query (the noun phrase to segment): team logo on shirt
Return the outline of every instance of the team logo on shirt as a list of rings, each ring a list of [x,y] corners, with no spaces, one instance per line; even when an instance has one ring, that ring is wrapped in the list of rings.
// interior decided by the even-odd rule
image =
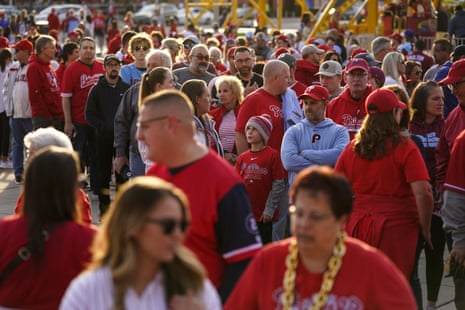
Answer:
[[[257,224],[254,217],[252,213],[251,213],[246,217],[245,221],[245,225],[248,232],[252,234],[256,234],[258,233],[258,229]]]
[[[100,76],[102,76],[101,72],[97,74],[92,75],[82,74],[80,77],[80,85],[81,89],[84,89],[93,86],[98,80]]]
[[[364,304],[358,297],[353,295],[349,296],[338,296],[334,294],[329,294],[327,302],[323,309],[353,310],[360,310],[364,309]],[[295,302],[292,307],[292,309],[309,309],[313,305],[313,301],[316,293],[309,297],[302,297],[298,292],[294,292],[295,296]],[[282,287],[274,290],[272,294],[273,299],[277,305],[276,310],[282,309],[281,296],[284,291]]]

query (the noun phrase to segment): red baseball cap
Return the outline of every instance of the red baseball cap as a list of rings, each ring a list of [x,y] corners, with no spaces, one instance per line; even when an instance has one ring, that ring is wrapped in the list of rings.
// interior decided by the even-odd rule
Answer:
[[[238,48],[236,47],[232,47],[228,50],[227,57],[228,58],[233,58],[235,53],[235,50]]]
[[[288,39],[288,37],[284,34],[279,34],[281,35],[277,36],[276,40],[281,40],[287,43],[289,42]]]
[[[327,101],[329,97],[329,93],[327,89],[325,87],[318,85],[312,85],[308,87],[307,87],[303,94],[302,94],[297,98],[302,99],[306,97],[309,97],[315,100],[318,100]]]
[[[364,59],[356,58],[351,60],[347,63],[345,70],[348,73],[356,69],[358,69],[363,70],[363,71],[368,73],[369,71],[369,66],[367,62]]]
[[[21,40],[12,46],[12,48],[13,48],[17,51],[21,50],[25,50],[31,52],[33,51],[33,43],[26,39],[23,39]]]
[[[460,59],[460,60],[453,62],[453,63],[448,73],[447,77],[440,81],[439,85],[443,86],[444,85],[453,84],[463,79],[465,75],[465,59]]]
[[[389,35],[389,38],[396,40],[400,42],[402,42],[403,38],[401,34],[397,33],[392,33],[394,34]]]
[[[388,112],[392,110],[397,107],[403,110],[407,108],[406,104],[399,100],[395,93],[389,89],[380,88],[382,89],[377,89],[370,93],[366,100],[365,105],[365,109],[368,114],[374,114]]]
[[[368,53],[367,49],[359,47],[360,48],[357,48],[353,50],[352,50],[351,54],[351,58],[353,58],[358,54],[364,53]]]
[[[9,41],[7,37],[2,37],[4,36],[0,37],[0,48],[8,48],[9,46]]]
[[[71,31],[67,33],[67,35],[68,37],[73,36],[80,36],[80,33],[76,31]]]
[[[289,49],[282,47],[280,48],[278,48],[275,52],[275,57],[278,58],[281,54],[285,54],[286,53],[291,54],[291,51]]]

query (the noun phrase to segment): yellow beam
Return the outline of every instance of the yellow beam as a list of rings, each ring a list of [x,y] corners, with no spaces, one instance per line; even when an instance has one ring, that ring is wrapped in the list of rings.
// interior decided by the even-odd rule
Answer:
[[[317,33],[321,32],[323,28],[329,24],[329,19],[330,17],[329,12],[331,8],[333,8],[336,3],[337,0],[330,0],[324,9],[321,13],[320,17],[319,17],[314,26],[310,35],[310,37],[314,37]],[[305,40],[309,38],[304,38]]]

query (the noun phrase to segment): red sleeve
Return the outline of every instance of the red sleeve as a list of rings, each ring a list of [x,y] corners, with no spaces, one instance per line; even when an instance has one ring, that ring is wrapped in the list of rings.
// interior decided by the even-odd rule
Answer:
[[[35,107],[35,110],[42,110],[42,106],[45,101],[40,94],[42,94],[41,89],[43,85],[42,81],[46,79],[39,68],[35,65],[29,65],[26,75],[27,76],[28,90],[29,88],[28,94],[31,106]],[[43,112],[45,112],[46,108]]]
[[[256,103],[256,102],[251,101],[254,96],[252,97],[247,97],[244,101],[241,107],[237,116],[236,122],[236,126],[235,131],[237,132],[244,133],[246,123],[248,122],[249,118],[255,115],[256,115],[254,107]]]
[[[79,206],[81,210],[81,216],[82,222],[90,224],[92,223],[91,210],[90,212],[91,208],[90,203],[88,197],[82,189],[80,189],[78,198]]]
[[[62,84],[64,85],[61,85],[61,92],[67,94],[72,94],[73,92],[73,86],[72,88],[73,82],[73,74],[74,70],[73,69],[74,67],[72,63],[65,68],[63,75]]]

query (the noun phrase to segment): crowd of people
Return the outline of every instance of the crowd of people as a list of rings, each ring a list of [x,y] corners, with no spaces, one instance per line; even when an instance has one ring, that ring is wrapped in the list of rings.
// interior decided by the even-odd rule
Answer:
[[[454,277],[456,308],[465,309],[465,256],[463,147],[465,124],[465,47],[445,39],[434,40],[431,57],[425,50],[425,43],[412,31],[375,38],[367,49],[353,39],[346,43],[342,34],[332,28],[316,39],[302,36],[309,24],[294,33],[257,29],[255,33],[237,34],[237,26],[204,34],[192,25],[179,33],[173,20],[167,33],[161,24],[138,28],[127,14],[123,30],[99,13],[83,20],[95,22],[94,32],[87,34],[78,21],[62,43],[57,29],[16,39],[0,38],[0,82],[4,89],[0,101],[0,169],[13,169],[16,183],[24,186],[13,215],[0,220],[0,234],[5,243],[0,250],[0,306],[9,308],[114,309],[210,309],[335,308],[424,309],[417,262],[423,248],[426,256],[427,310],[435,309],[443,273],[445,244],[450,249],[450,274]],[[98,196],[99,213],[91,215],[88,193]],[[115,196],[111,190],[113,173],[116,187]],[[108,50],[97,56],[105,44]]]

